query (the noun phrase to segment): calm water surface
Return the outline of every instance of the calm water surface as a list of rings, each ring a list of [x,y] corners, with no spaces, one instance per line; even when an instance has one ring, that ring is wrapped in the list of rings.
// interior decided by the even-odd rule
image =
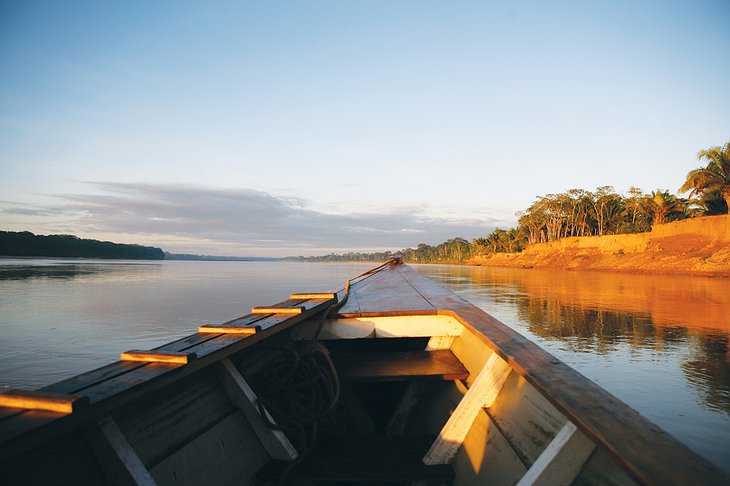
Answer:
[[[722,279],[463,267],[428,265],[415,268],[450,288],[551,352],[730,473],[730,348],[730,280]],[[82,260],[0,259],[0,387],[37,388],[117,359],[121,350],[153,347],[194,332],[200,323],[219,323],[248,312],[252,306],[276,303],[292,292],[330,290],[371,265],[258,262],[138,262]]]
[[[634,275],[591,272],[574,272],[429,265],[417,266],[418,270],[443,284],[533,341],[603,387],[695,450],[730,472],[730,311],[730,280],[682,276]]]

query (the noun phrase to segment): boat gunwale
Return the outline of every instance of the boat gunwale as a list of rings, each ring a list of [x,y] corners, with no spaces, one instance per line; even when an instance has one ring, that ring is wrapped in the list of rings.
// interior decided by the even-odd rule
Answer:
[[[373,312],[347,312],[345,307],[332,318],[355,318],[442,315],[454,318],[508,363],[511,367],[593,441],[619,463],[625,471],[641,484],[686,484],[698,482],[724,484],[729,479],[719,468],[674,438],[604,389],[486,312],[406,265],[397,264],[387,266],[353,284],[352,289],[357,300],[357,291],[378,282],[376,276],[396,272],[430,305],[431,309],[407,309]],[[167,366],[167,371],[94,403],[83,411],[67,415],[30,410],[22,411],[17,416],[0,415],[0,425],[28,420],[31,426],[26,431],[0,443],[0,462],[4,463],[44,441],[70,431],[147,394],[162,388],[324,311],[324,305],[314,311],[288,317],[279,323],[254,334],[229,337],[230,343],[185,365],[156,365],[118,361],[43,388],[41,390],[121,365],[130,367],[123,375],[144,367]],[[226,335],[195,333],[155,348],[160,349],[193,342],[183,350],[190,350]],[[339,302],[344,296],[344,289],[336,292]],[[80,389],[85,389],[101,384],[103,380]]]
[[[402,265],[401,274],[416,291],[435,307],[437,311],[426,313],[453,317],[494,351],[515,371],[602,449],[618,462],[631,477],[642,484],[729,484],[730,478],[714,464],[692,450],[618,398],[530,340],[478,307],[406,265]],[[370,313],[360,317],[387,317],[387,313]],[[429,290],[435,293],[429,296]]]
[[[310,311],[294,315],[286,315],[274,324],[252,334],[194,333],[156,347],[151,350],[195,351],[196,347],[221,339],[231,341],[219,348],[207,353],[185,365],[142,362],[127,362],[119,360],[37,389],[41,391],[55,391],[74,381],[79,383],[65,393],[72,394],[79,393],[118,377],[127,376],[139,370],[160,368],[160,373],[132,386],[97,401],[92,400],[89,406],[80,411],[69,414],[62,414],[40,410],[0,407],[0,434],[6,433],[7,437],[0,437],[0,464],[8,462],[22,453],[51,439],[97,419],[132,401],[166,386],[249,347],[302,321],[320,314],[328,309],[332,303],[341,302],[345,296],[345,287],[334,291],[335,299],[320,302]],[[270,319],[277,319],[276,314],[266,315],[250,313],[223,323],[228,324],[251,318],[259,325]],[[353,285],[360,285],[389,266],[384,264],[353,279]],[[269,307],[283,306],[294,301],[297,305],[310,300],[322,300],[321,299],[288,299]],[[99,374],[99,379],[84,384],[84,380]]]

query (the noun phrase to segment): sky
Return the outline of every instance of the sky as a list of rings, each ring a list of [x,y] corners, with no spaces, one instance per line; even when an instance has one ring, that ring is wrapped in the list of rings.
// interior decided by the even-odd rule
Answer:
[[[74,234],[85,237],[158,246],[172,252],[243,256],[311,255],[349,251],[396,250],[421,243],[436,244],[456,236],[470,239],[516,224],[515,212],[526,209],[539,195],[609,185],[624,193],[630,186],[677,191],[688,171],[698,167],[697,151],[730,142],[730,5],[729,1],[481,2],[406,1],[66,2],[0,0],[0,230]]]

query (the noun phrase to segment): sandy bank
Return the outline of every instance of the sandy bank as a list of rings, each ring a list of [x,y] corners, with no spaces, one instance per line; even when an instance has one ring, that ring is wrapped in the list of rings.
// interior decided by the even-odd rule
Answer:
[[[468,264],[502,267],[531,268],[556,268],[576,270],[594,270],[698,275],[730,277],[730,216],[723,215],[690,219],[656,226],[649,233],[567,238],[554,242],[532,245],[521,253],[504,253],[475,257]]]

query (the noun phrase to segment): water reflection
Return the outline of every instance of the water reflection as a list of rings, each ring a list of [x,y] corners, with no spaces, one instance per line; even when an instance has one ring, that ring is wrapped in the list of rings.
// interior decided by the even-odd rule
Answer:
[[[0,280],[19,280],[35,278],[45,278],[68,279],[80,276],[98,274],[109,270],[96,267],[73,265],[52,265],[50,266],[22,267],[16,266],[0,266]]]
[[[566,348],[574,352],[588,352],[602,354],[624,351],[621,345],[628,344],[631,349],[651,349],[657,351],[676,351],[689,384],[697,389],[706,405],[730,413],[730,361],[728,357],[728,335],[722,332],[712,332],[706,327],[699,330],[681,326],[655,325],[650,314],[638,313],[634,314],[598,309],[588,309],[572,305],[565,305],[556,300],[526,298],[515,302],[520,318],[529,323],[528,331],[540,337],[563,339]]]
[[[527,324],[526,329],[532,334],[547,339],[560,339],[573,352],[611,353],[623,348],[619,345],[628,344],[631,349],[684,350],[682,366],[689,382],[701,388],[709,404],[730,412],[730,349],[728,345],[730,326],[730,281],[722,279],[659,275],[655,276],[604,273],[457,267],[439,267],[435,273],[421,267],[426,272],[453,286],[490,289],[493,303],[513,305],[520,320]]]
[[[730,452],[726,446],[726,438],[730,432],[730,288],[730,280],[682,276],[614,274],[610,273],[439,266],[418,266],[418,270],[438,280],[559,357],[715,462],[730,470]]]
[[[636,275],[590,272],[568,272],[541,270],[519,270],[457,267],[455,271],[461,281],[479,285],[487,284],[496,288],[496,298],[503,300],[521,301],[525,296],[530,300],[543,302],[543,306],[573,306],[586,309],[609,310],[647,316],[656,327],[680,327],[730,332],[730,315],[726,311],[730,303],[730,282],[726,279],[680,276],[652,275]]]
[[[701,391],[703,400],[712,407],[723,410],[730,415],[730,366],[728,357],[730,348],[728,335],[722,334],[707,334],[696,336],[690,340],[689,350],[691,355],[688,360],[681,365],[689,382],[695,386]]]
[[[136,262],[118,261],[111,262],[102,260],[76,261],[56,261],[44,259],[3,259],[0,265],[0,281],[11,280],[19,280],[43,278],[58,279],[70,279],[81,277],[106,274],[110,272],[121,272],[133,270],[140,266],[151,267],[158,266],[158,264],[148,264]]]
[[[0,388],[38,388],[118,359],[120,352],[129,349],[149,349],[190,334],[201,324],[222,322],[247,313],[251,307],[279,302],[293,290],[322,292],[341,286],[345,279],[361,272],[370,265],[286,263],[273,262],[137,261],[85,259],[0,258]]]

